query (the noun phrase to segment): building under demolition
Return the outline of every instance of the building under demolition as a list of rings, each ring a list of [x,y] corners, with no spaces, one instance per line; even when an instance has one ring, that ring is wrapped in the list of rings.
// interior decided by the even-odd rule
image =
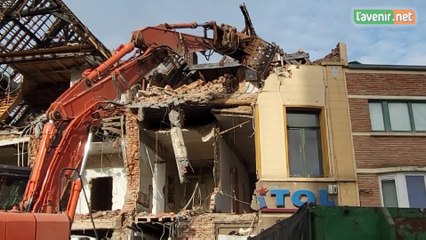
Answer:
[[[23,169],[32,166],[31,152],[35,152],[42,125],[38,125],[33,121],[76,80],[80,78],[83,69],[96,66],[110,57],[110,53],[100,41],[96,39],[69,9],[60,1],[49,1],[1,1],[0,6],[0,123],[0,163],[5,170],[0,175],[9,181],[18,181],[20,187],[10,190],[3,181],[1,197],[4,201],[2,208],[10,207],[9,204],[14,204],[25,189],[25,181],[28,177],[28,169]],[[19,167],[10,176],[11,165]]]
[[[226,51],[215,42],[209,46],[225,56],[220,62],[198,64],[197,58],[204,57],[208,52],[174,52],[137,80],[126,92],[119,92],[120,99],[106,106],[109,116],[102,119],[91,144],[85,171],[82,175],[83,187],[72,227],[74,233],[116,239],[160,239],[166,236],[175,239],[245,239],[292,215],[305,202],[328,206],[374,206],[425,207],[426,197],[425,183],[426,173],[424,155],[419,147],[425,143],[426,109],[426,68],[417,66],[390,66],[349,63],[345,45],[341,43],[322,59],[311,62],[307,53],[301,52],[289,54],[257,37],[243,8],[247,25],[245,31],[239,32],[234,28],[214,30],[233,33],[223,34],[221,46],[235,47],[231,40],[236,36],[256,46],[246,51]],[[37,154],[43,123],[43,115],[51,104],[74,83],[79,88],[81,74],[88,68],[92,69],[111,56],[108,50],[96,39],[60,0],[39,1],[5,1],[1,6],[0,30],[1,48],[0,165],[0,207],[9,210],[19,202]],[[133,39],[145,46],[167,37],[183,25],[169,25],[147,28],[133,35]],[[130,62],[122,62],[112,67],[111,81],[119,85],[129,77],[120,68]],[[204,46],[190,35],[183,35],[183,46]],[[254,54],[257,58],[245,58]]]

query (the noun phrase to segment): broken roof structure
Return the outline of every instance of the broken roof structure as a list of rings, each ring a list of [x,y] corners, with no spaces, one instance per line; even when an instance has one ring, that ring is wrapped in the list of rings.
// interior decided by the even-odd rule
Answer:
[[[109,51],[81,22],[61,0],[6,0],[0,2],[0,139],[0,163],[21,166],[28,166],[30,157],[28,153],[31,148],[31,135],[35,126],[30,122],[40,114],[44,112],[54,100],[69,88],[71,82],[81,78],[81,73],[84,69],[93,67],[104,61],[111,55]]]
[[[80,21],[62,1],[58,0],[5,0],[0,3],[0,99],[2,103],[0,114],[0,120],[5,124],[15,125],[19,119],[13,119],[22,115],[30,105],[44,109],[64,91],[69,86],[74,70],[79,73],[82,67],[94,67],[110,56],[110,52]]]

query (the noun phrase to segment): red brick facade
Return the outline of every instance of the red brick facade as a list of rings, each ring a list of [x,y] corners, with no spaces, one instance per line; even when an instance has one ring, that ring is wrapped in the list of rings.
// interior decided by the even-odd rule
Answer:
[[[426,137],[416,137],[394,136],[353,136],[356,162],[357,168],[377,168],[403,166],[426,166],[426,148],[424,147],[426,143]]]
[[[359,194],[360,202],[360,206],[381,206],[380,190],[379,189],[378,176],[375,174],[359,174],[358,176]]]
[[[350,112],[351,122],[352,131],[355,132],[370,132],[371,130],[371,126],[369,112],[368,103],[368,99],[356,99],[350,98],[349,101]]]
[[[366,72],[356,72],[346,73],[346,78],[347,90],[349,97],[349,104],[355,156],[357,169],[362,171],[362,169],[373,169],[392,167],[417,166],[420,167],[426,166],[426,136],[410,134],[409,132],[402,135],[394,134],[389,134],[377,135],[371,134],[371,127],[368,103],[369,97],[376,98],[385,96],[400,97],[399,99],[404,100],[402,96],[413,97],[425,96],[426,92],[426,74],[412,73],[403,73],[379,72],[382,70],[366,70]],[[358,172],[358,183],[360,194],[360,202],[361,206],[381,206],[380,190],[379,185],[379,174],[370,174]]]
[[[222,226],[231,225],[235,226],[235,229],[238,229],[242,227],[247,228],[256,226],[258,217],[257,217],[256,213],[250,214],[243,214],[239,215],[235,214],[215,213],[205,213],[205,214],[194,216],[188,216],[188,219],[179,222],[177,232],[178,230],[178,238],[186,240],[206,240],[215,239],[219,231],[218,227]],[[222,234],[228,234],[228,231],[233,231],[234,229],[222,230]]]
[[[127,110],[125,117],[126,117],[125,124],[125,145],[125,164],[127,175],[127,191],[125,199],[125,203],[123,207],[123,212],[129,213],[133,212],[136,208],[136,204],[139,192],[140,177],[140,173],[139,154],[140,148],[139,127],[136,115],[129,110]]]
[[[426,73],[422,74],[413,74],[409,72],[396,74],[392,73],[380,73],[379,70],[371,70],[371,73],[346,73],[347,89],[349,95],[364,95],[399,96],[424,96],[426,92]]]

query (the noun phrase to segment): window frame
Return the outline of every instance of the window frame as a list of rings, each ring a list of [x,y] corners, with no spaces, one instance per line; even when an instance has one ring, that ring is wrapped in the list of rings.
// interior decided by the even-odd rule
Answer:
[[[325,110],[324,108],[306,107],[284,107],[284,116],[285,134],[286,136],[285,141],[287,152],[286,150],[287,166],[287,175],[292,178],[326,178],[330,177],[330,173],[327,138]],[[316,177],[311,177],[291,176],[290,167],[290,162],[289,139],[289,132],[288,121],[287,116],[288,112],[312,113],[316,113],[318,117],[319,130],[320,138],[318,139],[320,144],[320,153],[322,169],[322,176]]]
[[[412,105],[420,103],[421,104],[425,104],[426,106],[426,101],[419,101],[399,100],[369,100],[368,102],[369,114],[371,131],[374,132],[399,132],[403,133],[404,132],[415,132],[426,133],[426,130],[416,130],[416,128],[414,120],[414,115]],[[391,124],[391,122],[389,110],[389,104],[393,104],[391,103],[403,103],[407,105],[409,122],[410,126],[410,130],[393,130]],[[372,103],[379,103],[381,106],[383,125],[384,130],[374,130],[371,123],[372,117],[370,109],[370,104]]]
[[[410,208],[409,202],[408,191],[406,181],[406,176],[422,176],[426,187],[426,173],[422,172],[403,172],[405,173],[400,173],[388,174],[379,176],[378,180],[380,193],[381,206],[384,207],[384,202],[382,186],[382,181],[385,180],[393,180],[395,181],[395,185],[397,198],[398,207],[401,208]]]

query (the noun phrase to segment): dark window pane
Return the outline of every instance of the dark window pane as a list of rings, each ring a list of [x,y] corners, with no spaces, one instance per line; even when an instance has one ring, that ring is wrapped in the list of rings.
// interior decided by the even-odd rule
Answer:
[[[398,207],[398,203],[397,198],[395,181],[393,180],[383,180],[381,181],[382,187],[382,191],[383,197],[384,207]]]
[[[0,209],[10,209],[16,204],[18,204],[24,193],[27,181],[27,179],[23,179],[19,177],[6,176],[2,176],[0,180]]]
[[[383,117],[382,107],[382,103],[376,102],[371,102],[373,103],[369,103],[370,119],[371,123],[371,127],[373,131],[384,131],[385,129]]]
[[[416,131],[426,131],[426,104],[424,103],[413,103],[412,106],[414,121],[414,123]]]
[[[303,172],[303,162],[299,159],[302,159],[301,137],[300,130],[298,129],[289,129],[288,132],[288,140],[289,154],[290,162],[289,160],[290,170],[290,175],[293,176],[301,176]]]
[[[319,127],[318,114],[316,113],[295,112],[289,112],[287,115],[287,125],[291,127]]]
[[[319,129],[290,128],[288,131],[289,160],[290,170],[290,175],[296,177],[319,177],[323,176],[322,166],[321,141],[320,133]]]
[[[408,106],[407,103],[388,103],[389,115],[391,127],[392,132],[393,131],[411,131],[410,119],[408,110]]]
[[[318,130],[306,130],[305,133],[305,143],[306,163],[307,161],[306,168],[306,173],[311,177],[318,177],[322,176],[322,161],[320,139],[320,131]]]
[[[426,208],[426,192],[425,181],[423,176],[406,176],[406,180],[408,196],[409,200],[409,206],[413,208]]]

